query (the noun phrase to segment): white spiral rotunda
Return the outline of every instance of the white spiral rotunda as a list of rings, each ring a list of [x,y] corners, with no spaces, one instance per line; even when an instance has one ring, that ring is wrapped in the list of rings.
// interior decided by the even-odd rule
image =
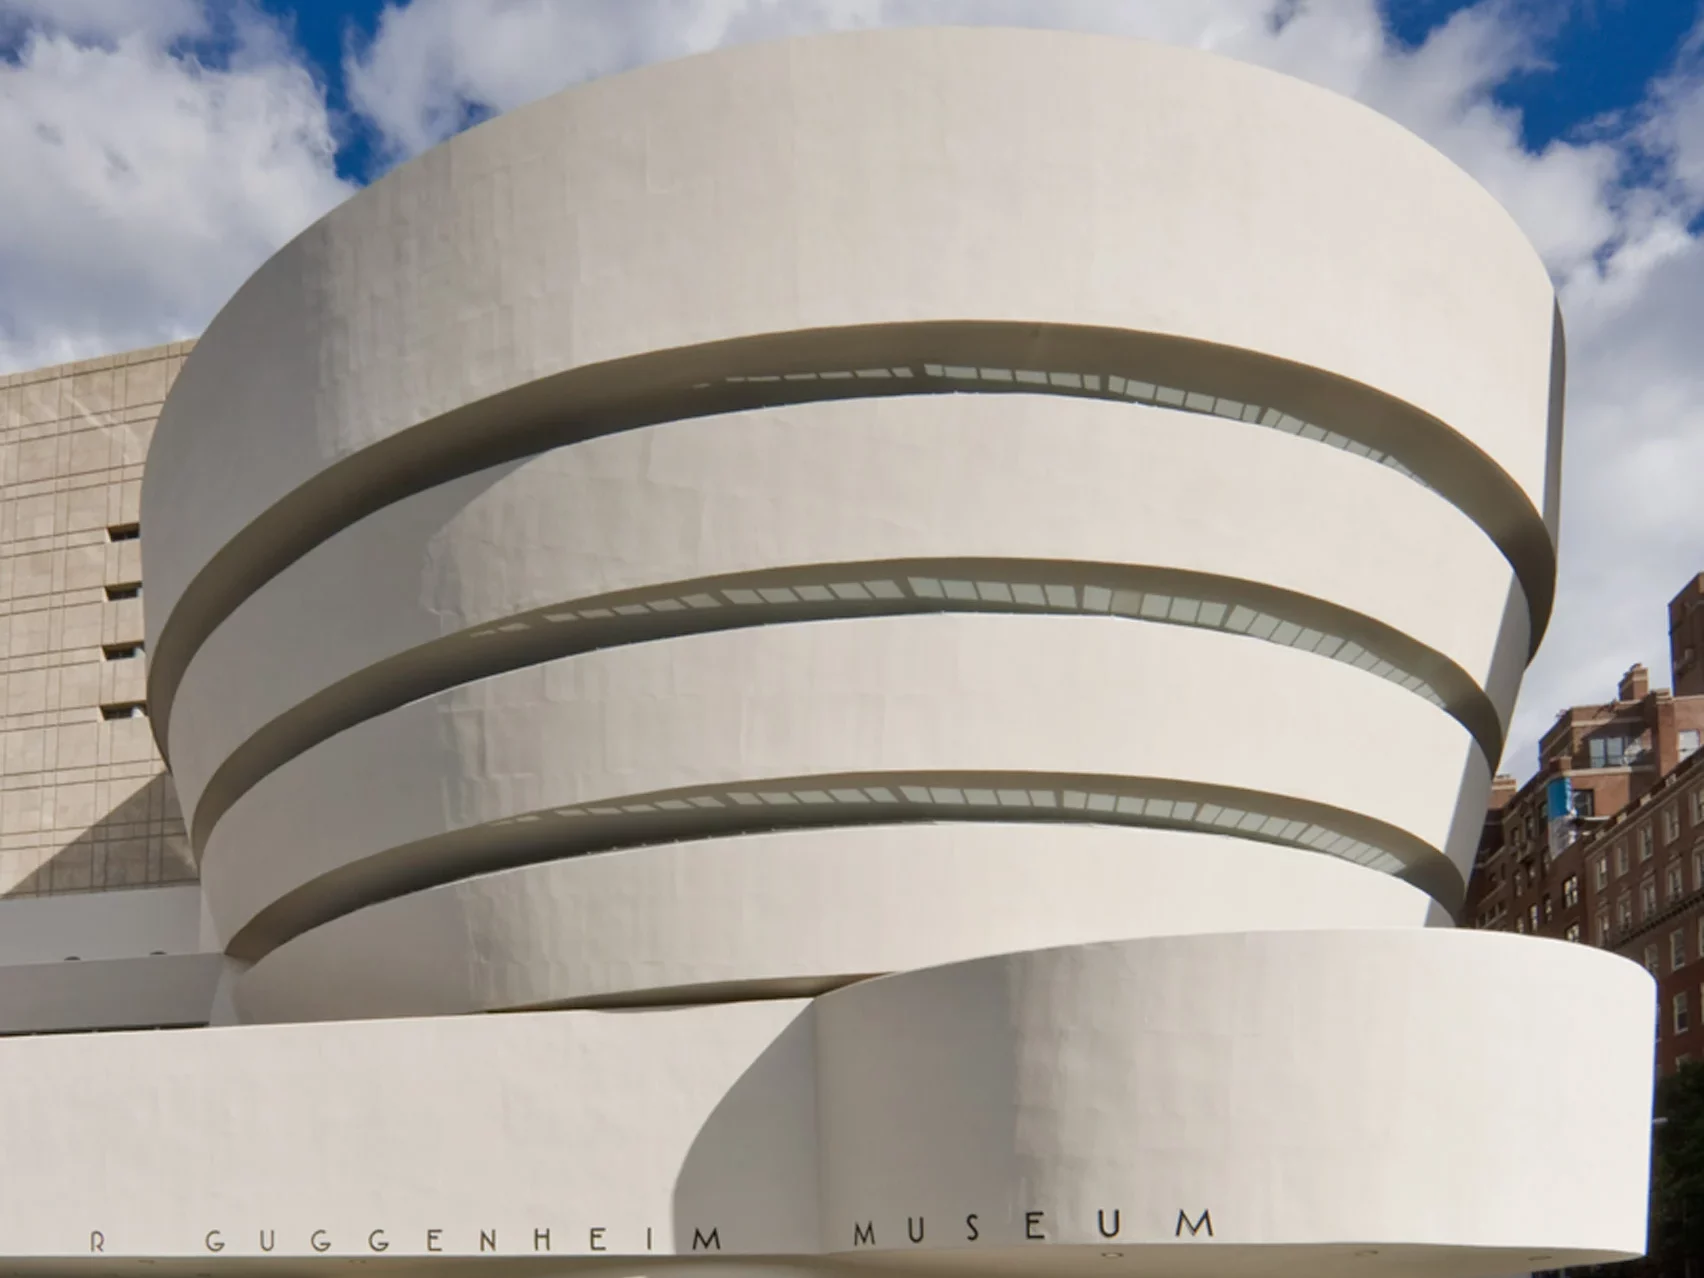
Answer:
[[[25,1268],[212,1274],[262,1260],[284,1273],[346,1266],[823,1273],[844,1264],[968,1274],[1507,1274],[1624,1258],[1644,1250],[1653,992],[1642,969],[1590,948],[1453,929],[1521,676],[1549,618],[1555,576],[1563,381],[1562,326],[1547,271],[1503,208],[1451,163],[1375,112],[1288,78],[1197,52],[1087,35],[980,29],[864,32],[724,51],[593,82],[481,125],[392,172],[291,242],[244,285],[196,346],[168,399],[146,466],[148,708],[200,862],[207,924],[228,961],[223,1026],[162,1035],[40,1037],[0,1055],[0,1076],[52,1077],[79,1117],[0,1089],[0,1130],[61,1169],[0,1195],[0,1247]]]

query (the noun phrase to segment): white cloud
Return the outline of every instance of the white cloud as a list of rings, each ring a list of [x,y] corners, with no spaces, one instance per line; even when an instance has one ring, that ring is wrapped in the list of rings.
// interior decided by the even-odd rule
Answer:
[[[730,19],[746,6],[739,0],[593,0],[573,5],[505,0],[418,0],[404,7],[386,6],[372,40],[346,60],[349,102],[377,128],[383,151],[393,156],[414,154],[460,129],[479,115],[503,112],[585,79],[661,59],[711,49],[724,41]]]
[[[109,40],[140,34],[159,42],[201,35],[209,29],[209,16],[199,0],[146,0],[145,4],[130,0],[3,0],[0,4],[0,32],[46,26],[77,40]]]
[[[1368,102],[1435,143],[1502,199],[1545,256],[1564,300],[1571,346],[1562,572],[1556,617],[1522,699],[1506,765],[1525,776],[1535,764],[1535,740],[1561,705],[1599,700],[1634,660],[1666,670],[1665,600],[1704,562],[1704,509],[1694,477],[1704,472],[1704,380],[1696,334],[1704,333],[1704,242],[1686,230],[1704,204],[1704,27],[1639,109],[1534,155],[1523,148],[1519,117],[1496,104],[1493,91],[1516,73],[1542,66],[1543,42],[1515,4],[1492,0],[1457,15],[1416,50],[1388,39],[1376,0],[575,0],[415,0],[387,8],[373,37],[350,51],[345,68],[350,100],[388,160],[415,153],[484,114],[503,111],[590,76],[737,42],[846,27],[943,22],[1059,26],[1124,33],[1215,50],[1288,72]],[[201,69],[171,42],[206,33],[204,6],[195,0],[0,0],[0,42],[27,19],[39,28],[0,69],[0,149],[10,168],[0,179],[0,364],[14,366],[193,332],[266,254],[346,192],[331,171],[331,133],[319,91],[273,29],[239,9],[240,55],[220,69]]]
[[[104,3],[100,0],[0,0],[0,29],[15,35],[12,57],[0,63],[0,206],[0,368],[20,368],[192,335],[267,254],[349,192],[333,173],[334,148],[322,94],[273,27],[247,10],[234,12],[225,66],[204,67],[172,42],[208,34],[201,6],[191,3]]]

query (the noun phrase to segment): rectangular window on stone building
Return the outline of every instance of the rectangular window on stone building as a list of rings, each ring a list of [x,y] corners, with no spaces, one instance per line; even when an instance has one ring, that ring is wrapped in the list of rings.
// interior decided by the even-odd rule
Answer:
[[[133,642],[129,643],[103,645],[103,655],[106,660],[110,661],[134,659],[142,655],[143,647],[142,643]]]
[[[108,527],[109,541],[116,542],[135,540],[139,538],[139,525],[134,522],[129,522]]]
[[[105,703],[100,708],[103,720],[115,720],[135,718],[145,716],[145,706],[143,702]]]
[[[1636,836],[1638,847],[1638,855],[1640,862],[1648,861],[1653,854],[1653,837],[1651,827],[1647,824],[1638,830]]]
[[[1647,919],[1657,911],[1657,894],[1655,881],[1647,878],[1640,886],[1641,920]]]
[[[1564,881],[1563,888],[1563,899],[1565,907],[1574,907],[1579,905],[1579,883],[1578,876],[1571,876]]]
[[[1593,872],[1594,876],[1595,887],[1600,890],[1604,889],[1608,882],[1608,862],[1606,856],[1600,856],[1595,859]]]
[[[1617,844],[1614,850],[1617,877],[1627,874],[1629,868],[1628,851],[1625,844]]]
[[[1675,1034],[1681,1034],[1688,1031],[1690,1022],[1689,1013],[1689,998],[1688,993],[1683,991],[1675,995],[1673,999],[1673,1026]]]
[[[1679,838],[1681,830],[1681,817],[1678,805],[1670,804],[1662,812],[1663,837],[1665,842],[1672,842]]]
[[[1630,898],[1624,893],[1618,900],[1617,909],[1617,923],[1620,930],[1625,931],[1631,928],[1633,921],[1632,908]]]
[[[139,597],[141,590],[141,585],[137,582],[111,584],[105,587],[105,593],[107,600],[112,601],[131,599]]]
[[[1677,864],[1668,867],[1666,874],[1666,901],[1671,904],[1683,894],[1684,888],[1684,877],[1682,867]]]
[[[1671,970],[1677,970],[1685,965],[1687,961],[1687,949],[1684,929],[1676,929],[1671,933],[1670,942],[1670,964]]]

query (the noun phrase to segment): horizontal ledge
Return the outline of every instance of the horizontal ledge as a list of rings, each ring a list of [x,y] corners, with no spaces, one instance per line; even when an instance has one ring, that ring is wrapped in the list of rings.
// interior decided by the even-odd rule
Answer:
[[[1396,876],[1431,896],[1453,915],[1466,890],[1459,873],[1441,852],[1402,830],[1364,815],[1279,795],[1166,778],[1034,773],[931,772],[846,774],[756,779],[613,798],[519,815],[395,847],[337,868],[295,888],[242,922],[225,945],[229,956],[254,962],[300,934],[359,909],[468,877],[525,865],[669,842],[821,826],[870,826],[933,821],[1074,822],[1204,832],[1318,852]]]
[[[148,692],[157,743],[165,755],[172,700],[195,651],[238,605],[291,563],[348,525],[396,501],[465,474],[593,437],[663,422],[835,399],[964,392],[1049,394],[1108,399],[1235,419],[1331,444],[1401,471],[1462,511],[1484,531],[1514,568],[1531,615],[1531,651],[1541,640],[1554,598],[1555,551],[1541,514],[1517,484],[1474,443],[1413,405],[1345,377],[1253,351],[1170,335],[1090,327],[986,322],[926,322],[772,334],[655,353],[563,372],[444,414],[333,462],[255,518],[196,573],[165,621],[151,655]],[[984,373],[1011,373],[1010,382]]]
[[[1036,612],[1119,617],[1134,621],[1219,630],[1319,653],[1395,683],[1455,718],[1472,735],[1489,763],[1501,757],[1504,730],[1498,711],[1480,685],[1453,661],[1385,624],[1339,605],[1258,582],[1159,566],[1002,559],[916,559],[809,565],[678,582],[549,605],[464,630],[411,649],[336,681],[259,728],[213,771],[190,813],[194,848],[200,853],[224,813],[270,773],[340,731],[451,687],[567,656],[643,642],[764,625],[911,614]]]

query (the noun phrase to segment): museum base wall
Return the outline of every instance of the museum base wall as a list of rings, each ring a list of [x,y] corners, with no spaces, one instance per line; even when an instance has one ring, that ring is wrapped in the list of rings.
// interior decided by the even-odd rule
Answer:
[[[1651,982],[1639,967],[1589,949],[1483,933],[1404,928],[1154,938],[1003,955],[862,982],[820,997],[665,1009],[451,1017],[13,1040],[0,1053],[0,1124],[35,1163],[0,1202],[0,1227],[16,1263],[157,1261],[156,1272],[195,1273],[267,1258],[318,1267],[360,1260],[600,1263],[812,1257],[923,1269],[1010,1272],[1493,1274],[1632,1256],[1643,1248],[1650,1090]],[[1494,1086],[1537,1059],[1547,1063],[1544,1093]],[[1542,1118],[1558,1107],[1575,1117],[1565,1129]],[[42,1103],[71,1092],[75,1109]]]

